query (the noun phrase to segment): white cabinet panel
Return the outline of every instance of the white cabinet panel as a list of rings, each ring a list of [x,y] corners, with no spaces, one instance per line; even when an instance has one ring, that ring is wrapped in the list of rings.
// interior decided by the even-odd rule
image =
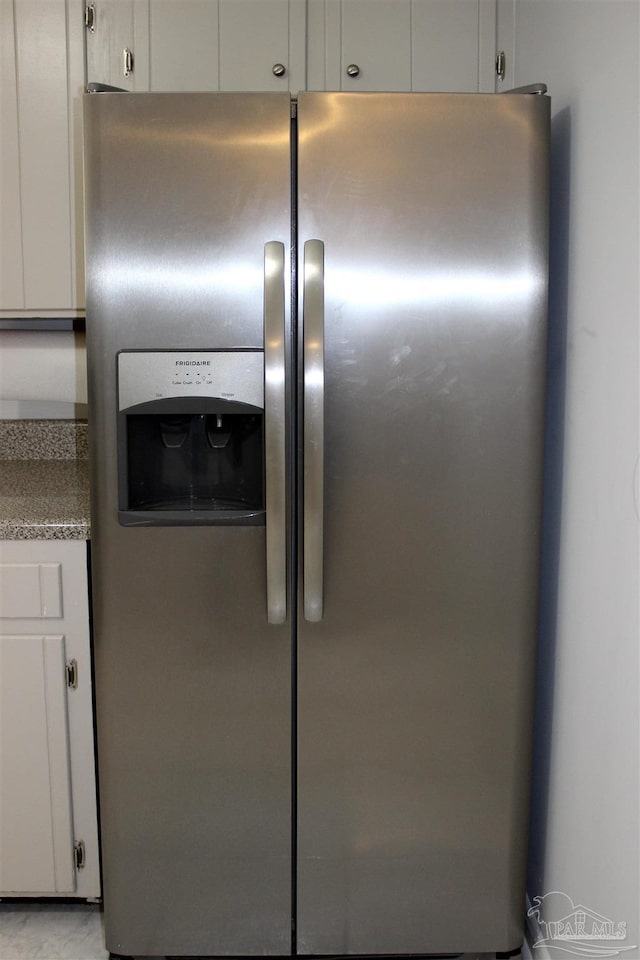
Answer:
[[[67,74],[67,37],[66,6],[64,0],[29,0],[15,5],[17,47],[21,198],[23,238],[25,307],[29,309],[70,307],[72,302],[71,278],[72,272],[70,237],[71,175],[69,160],[69,128]]]
[[[495,0],[308,0],[307,89],[357,91],[414,91],[472,92],[479,89],[479,77],[484,89],[491,89],[495,46]],[[357,68],[353,77],[348,74],[349,65]]]
[[[86,30],[86,45],[87,81],[111,84],[111,58],[110,43],[112,8],[112,4],[96,1],[91,3],[91,23],[90,28]]]
[[[338,89],[349,91],[407,91],[411,89],[411,0],[342,0],[341,7],[342,29],[340,75]],[[347,70],[350,65],[356,65],[360,70],[355,78],[348,75]]]
[[[495,88],[497,92],[515,87],[515,0],[497,0],[497,50],[505,53],[505,75],[503,80],[496,79]]]
[[[218,0],[185,0],[170,2],[160,0],[150,4],[149,44],[150,70],[150,89],[154,91],[216,91],[219,85],[219,55]]]
[[[219,0],[220,57],[219,66],[220,89],[242,91],[281,91],[305,89],[305,21],[303,0]],[[285,72],[280,77],[273,73],[276,64],[284,66]]]
[[[129,89],[177,90],[296,91],[302,89],[360,91],[410,90],[475,91],[492,87],[496,21],[496,0],[271,0],[150,0],[145,7],[144,0],[96,0],[96,29],[87,36],[88,78]],[[127,79],[122,74],[123,49],[132,48],[135,72]],[[272,71],[277,63],[285,69],[280,77]],[[353,77],[347,71],[351,64],[357,68]]]
[[[412,0],[412,89],[416,91],[451,92],[475,92],[478,87],[478,40],[479,0]]]
[[[478,43],[479,54],[478,87],[478,92],[494,92],[496,77],[495,67],[496,55],[497,7],[497,0],[479,0],[479,23],[478,28],[479,32]]]
[[[1,96],[2,118],[2,165],[1,182],[2,226],[0,306],[3,315],[20,315],[23,311],[35,315],[73,315],[82,305],[82,275],[76,263],[82,245],[81,212],[77,204],[81,194],[81,168],[76,165],[80,149],[79,104],[84,72],[82,4],[79,0],[16,0],[0,3],[2,61]]]
[[[178,91],[220,90],[237,91],[296,91],[305,87],[306,39],[306,0],[95,0],[95,29],[87,34],[87,80],[133,90]],[[133,71],[129,77],[123,75],[124,49],[132,50]],[[282,64],[285,73],[278,77],[273,71],[275,64]]]
[[[84,16],[84,0],[67,0],[67,91],[68,113],[68,144],[70,179],[70,214],[69,218],[71,274],[71,308],[83,313],[85,302],[83,181],[82,166],[82,99],[85,87],[85,51],[84,32],[82,27]]]
[[[82,541],[0,541],[3,591],[0,595],[0,896],[70,896],[93,898],[100,896],[89,623],[86,544]],[[85,866],[76,870],[73,857],[74,842],[82,842],[85,852]],[[77,686],[66,686],[66,664],[75,661]]]
[[[58,618],[62,616],[61,567],[60,563],[39,564],[35,563],[0,563],[0,613],[3,618]]]
[[[22,266],[22,225],[20,205],[20,189],[16,60],[15,53],[13,4],[2,2],[0,6],[0,114],[2,125],[0,132],[0,195],[2,207],[2,219],[0,233],[0,309],[10,308],[19,309],[24,306]]]
[[[67,726],[64,637],[60,636],[5,636],[0,637],[0,890],[7,892],[32,891],[36,893],[54,892],[72,894],[75,890],[71,809],[70,769]]]
[[[111,59],[110,64],[112,84],[127,90],[136,90],[135,80],[137,76],[137,60],[138,50],[134,38],[133,0],[118,0],[112,10],[112,17],[110,26],[111,34]],[[125,66],[125,57],[128,53],[131,59],[129,66]]]
[[[101,83],[132,91],[146,91],[149,86],[149,0],[93,0],[93,25],[86,33],[87,81]],[[127,50],[131,56],[128,64],[126,56]],[[169,1],[168,6],[175,5]]]

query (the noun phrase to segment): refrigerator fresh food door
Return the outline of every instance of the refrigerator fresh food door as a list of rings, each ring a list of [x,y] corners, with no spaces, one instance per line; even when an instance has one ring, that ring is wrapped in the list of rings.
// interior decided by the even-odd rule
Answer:
[[[303,301],[304,336],[299,355],[306,432],[301,449],[301,500],[323,515],[300,518],[304,541],[298,626],[298,766],[297,944],[300,954],[452,953],[511,950],[521,944],[539,555],[547,267],[547,159],[549,100],[543,96],[301,94],[298,105],[300,294]]]
[[[291,948],[291,645],[284,587],[283,431],[284,347],[290,336],[288,281],[283,269],[290,256],[290,104],[288,95],[157,94],[110,93],[86,97],[87,256],[88,260],[87,328],[91,391],[93,569],[97,712],[106,934],[108,950],[125,956],[288,954]],[[272,530],[268,607],[266,527],[255,514],[269,502],[280,529]],[[270,398],[263,493],[261,426],[263,392]],[[270,334],[266,362],[263,356],[265,322]],[[259,472],[250,482],[241,472],[255,468]],[[236,367],[241,368],[244,391],[239,393]],[[130,457],[124,476],[120,458]]]

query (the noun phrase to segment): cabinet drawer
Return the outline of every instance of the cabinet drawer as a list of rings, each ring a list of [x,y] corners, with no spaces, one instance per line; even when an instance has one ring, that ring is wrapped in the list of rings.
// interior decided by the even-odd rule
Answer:
[[[28,619],[61,618],[63,614],[62,593],[61,563],[0,563],[0,617],[10,619],[19,618]]]

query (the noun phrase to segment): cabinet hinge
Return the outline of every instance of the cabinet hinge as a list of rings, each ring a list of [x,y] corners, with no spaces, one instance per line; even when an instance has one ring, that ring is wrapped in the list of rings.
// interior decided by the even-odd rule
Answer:
[[[94,33],[96,28],[96,11],[94,3],[90,3],[85,6],[84,14],[85,18],[85,26],[88,31]]]
[[[122,55],[123,59],[122,64],[122,71],[125,78],[131,76],[134,70],[134,60],[133,53],[129,47],[123,49]]]
[[[74,860],[76,871],[84,868],[86,863],[85,852],[85,846],[84,841],[81,840],[74,842]]]
[[[500,82],[504,81],[506,74],[506,56],[504,51],[499,51],[496,57],[495,66],[496,77]]]
[[[76,659],[70,659],[66,665],[66,678],[67,686],[72,689],[77,689],[78,683],[78,667]]]

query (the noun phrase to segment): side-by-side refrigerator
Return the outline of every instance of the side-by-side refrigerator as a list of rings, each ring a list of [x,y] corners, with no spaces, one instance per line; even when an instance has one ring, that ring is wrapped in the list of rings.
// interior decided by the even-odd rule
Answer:
[[[92,476],[92,565],[100,803],[107,947],[118,956],[362,956],[514,951],[522,942],[540,541],[547,263],[549,99],[543,95],[301,93],[293,103],[287,94],[136,94],[100,91],[85,96],[87,300]]]

